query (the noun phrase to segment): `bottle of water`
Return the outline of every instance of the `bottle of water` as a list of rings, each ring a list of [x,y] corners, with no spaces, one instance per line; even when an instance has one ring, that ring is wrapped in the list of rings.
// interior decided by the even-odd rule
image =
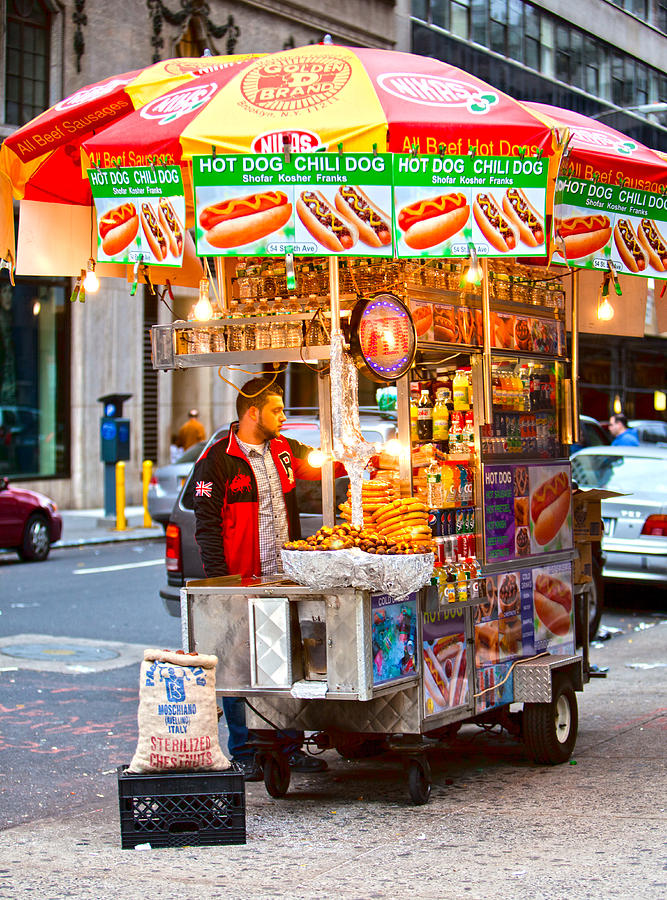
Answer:
[[[275,349],[281,349],[286,347],[286,338],[287,326],[285,321],[275,321],[278,317],[282,318],[287,312],[283,299],[278,295],[273,302],[273,308],[272,313],[275,318],[271,323],[270,330],[270,335],[271,347]]]
[[[271,310],[266,297],[261,297],[259,303],[256,307],[255,314],[262,319],[255,324],[255,350],[265,350],[271,348],[271,331],[270,318]]]
[[[240,318],[239,301],[232,299],[230,311],[231,322],[227,328],[227,348],[229,352],[238,351],[246,350],[245,343],[244,329]]]
[[[301,315],[302,309],[295,294],[291,295],[286,308],[287,313],[295,317],[287,324],[286,333],[286,345],[290,348],[300,348],[303,342],[303,321],[295,316]]]

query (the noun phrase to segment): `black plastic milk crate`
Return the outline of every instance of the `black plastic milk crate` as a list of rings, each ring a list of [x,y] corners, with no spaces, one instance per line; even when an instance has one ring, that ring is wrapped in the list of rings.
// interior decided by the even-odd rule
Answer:
[[[242,844],[246,843],[245,808],[245,786],[243,774],[234,767],[224,771],[214,771],[160,774],[128,774],[123,765],[117,769],[118,781],[121,839],[121,849],[128,849],[147,842],[153,847],[175,847],[194,845],[204,846]]]

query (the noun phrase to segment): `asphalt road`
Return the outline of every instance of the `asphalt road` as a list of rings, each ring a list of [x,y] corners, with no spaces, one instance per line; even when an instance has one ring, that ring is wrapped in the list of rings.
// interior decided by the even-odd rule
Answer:
[[[100,783],[110,784],[109,773],[132,757],[137,738],[138,663],[145,647],[180,648],[180,620],[168,617],[157,594],[165,576],[163,541],[125,543],[55,550],[44,564],[26,564],[7,553],[0,558],[0,650],[3,654],[0,666],[0,828],[100,801]],[[37,664],[51,667],[46,672],[23,667]],[[13,653],[26,654],[34,658],[12,657]],[[95,642],[79,644],[77,638]]]

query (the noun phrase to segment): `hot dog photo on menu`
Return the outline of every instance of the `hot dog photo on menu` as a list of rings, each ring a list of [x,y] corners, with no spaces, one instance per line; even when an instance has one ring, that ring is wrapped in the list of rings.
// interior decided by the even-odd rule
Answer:
[[[423,703],[425,716],[430,716],[467,702],[469,667],[467,663],[467,656],[463,614],[459,612],[449,617],[440,612],[425,615],[423,623],[423,664],[424,682]]]
[[[183,223],[185,219],[185,206],[183,196],[139,196],[121,201],[105,198],[97,199],[99,244],[98,257],[99,261],[113,260],[119,262],[136,262],[141,255],[143,263],[162,265],[178,265],[182,262],[186,233]]]
[[[341,254],[352,252],[367,256],[392,254],[391,189],[388,185],[361,186],[344,184],[338,186],[313,184],[295,187],[295,240],[298,245],[312,246],[313,252],[325,252]]]
[[[464,250],[467,245],[471,216],[470,192],[457,189],[439,191],[435,188],[404,186],[396,185],[394,191],[394,205],[397,248],[405,255],[434,255],[435,250],[441,253],[457,242],[463,245]]]
[[[534,634],[535,652],[540,652],[548,647],[561,646],[571,643],[573,639],[573,598],[571,569],[569,564],[561,564],[533,569]]]
[[[568,549],[572,547],[570,466],[540,466],[529,466],[529,522],[532,553],[540,553]]]
[[[198,254],[207,251],[213,255],[218,251],[236,248],[257,249],[272,241],[286,241],[293,243],[293,215],[292,190],[264,190],[251,186],[246,189],[240,186],[205,186],[197,189],[196,231]]]

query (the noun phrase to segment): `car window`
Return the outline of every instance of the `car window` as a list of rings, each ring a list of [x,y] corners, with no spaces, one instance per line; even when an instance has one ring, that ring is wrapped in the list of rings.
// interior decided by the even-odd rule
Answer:
[[[657,494],[667,492],[667,461],[663,458],[656,458],[598,454],[579,454],[572,459],[572,476],[579,486],[601,488],[627,493],[632,493],[642,489],[649,489]]]
[[[189,448],[176,460],[176,464],[195,462],[201,453],[204,447],[206,442],[202,441],[203,442],[198,442]]]
[[[582,428],[582,442],[583,446],[606,446],[609,442],[600,426],[595,423],[583,421],[585,422],[581,422]]]

